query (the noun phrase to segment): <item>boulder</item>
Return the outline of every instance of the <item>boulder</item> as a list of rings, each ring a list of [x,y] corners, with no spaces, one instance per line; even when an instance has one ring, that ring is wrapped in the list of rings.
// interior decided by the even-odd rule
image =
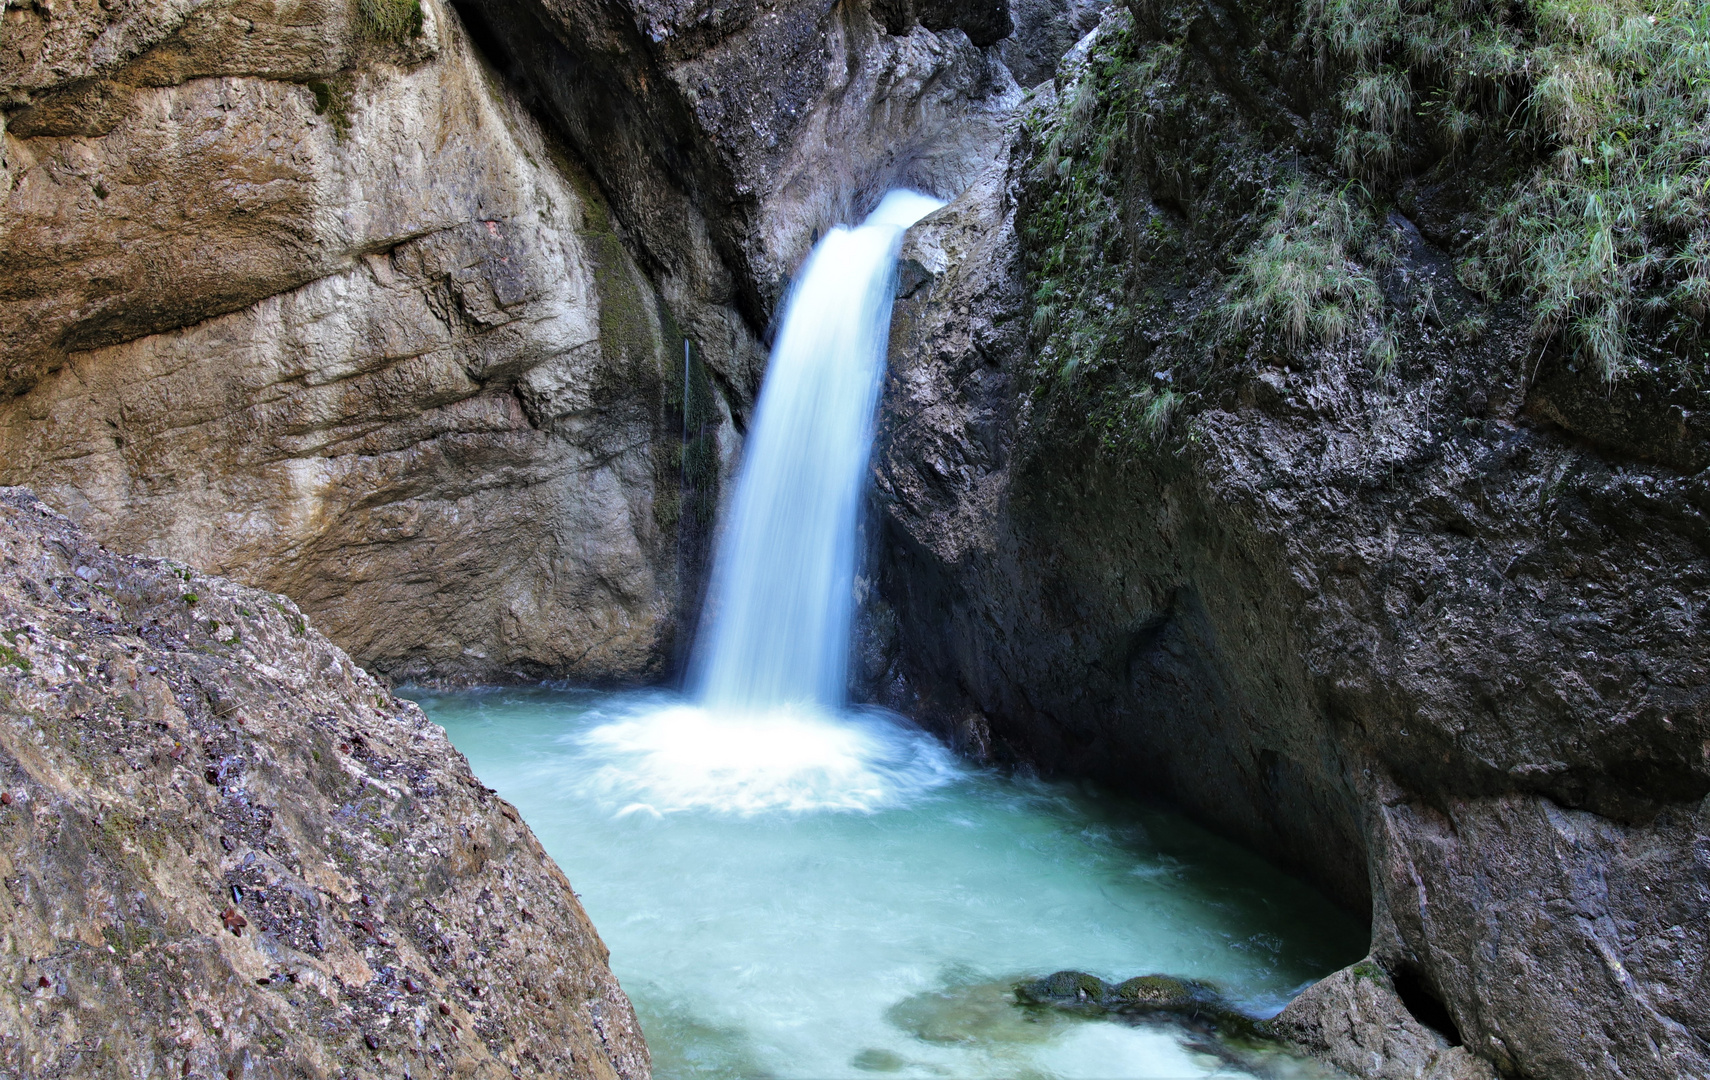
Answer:
[[[607,953],[566,879],[510,805],[482,786],[442,730],[355,665],[286,598],[203,574],[175,561],[112,554],[21,488],[0,488],[0,911],[0,1070],[19,1077],[105,1074],[263,1077],[522,1076],[646,1080],[650,1059],[629,1003],[607,966]]]

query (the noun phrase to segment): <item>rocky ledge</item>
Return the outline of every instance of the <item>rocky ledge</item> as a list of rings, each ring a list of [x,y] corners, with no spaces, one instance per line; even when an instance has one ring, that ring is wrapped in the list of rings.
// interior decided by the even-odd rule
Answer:
[[[629,1003],[607,966],[607,953],[567,881],[511,806],[478,783],[461,755],[415,705],[395,698],[309,625],[292,602],[163,560],[116,556],[91,542],[24,488],[0,488],[0,972],[0,1074],[45,1078],[71,1075],[282,1076],[648,1077],[650,1059]]]

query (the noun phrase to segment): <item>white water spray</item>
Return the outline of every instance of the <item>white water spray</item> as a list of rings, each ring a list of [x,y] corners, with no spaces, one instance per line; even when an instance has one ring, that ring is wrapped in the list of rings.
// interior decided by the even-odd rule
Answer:
[[[845,701],[859,500],[871,445],[874,409],[884,367],[895,280],[894,264],[904,231],[943,203],[912,191],[892,191],[858,229],[833,228],[809,256],[790,298],[754,416],[726,529],[717,550],[707,609],[691,665],[691,688],[708,707],[753,709],[806,704],[835,708]]]
[[[628,814],[697,810],[744,814],[766,811],[877,810],[944,783],[956,767],[936,741],[881,716],[841,711],[845,702],[859,507],[886,354],[898,249],[905,229],[943,204],[916,192],[895,191],[857,228],[836,227],[817,245],[796,279],[757,405],[728,519],[717,549],[706,611],[691,659],[690,690],[698,704],[657,707],[601,725],[579,738],[595,765],[583,793]]]

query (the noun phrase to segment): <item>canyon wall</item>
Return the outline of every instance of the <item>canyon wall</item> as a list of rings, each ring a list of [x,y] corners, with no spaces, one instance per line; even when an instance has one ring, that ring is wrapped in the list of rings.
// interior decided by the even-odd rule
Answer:
[[[492,678],[557,673],[584,679],[632,679],[664,672],[677,630],[679,537],[704,533],[710,513],[681,513],[701,492],[684,482],[685,446],[682,334],[629,253],[596,185],[484,66],[452,11],[438,4],[208,1],[201,4],[8,8],[5,83],[5,397],[0,398],[0,482],[25,483],[113,547],[168,556],[290,595],[363,664],[398,675]],[[688,403],[706,443],[729,425],[703,374]]]
[[[363,665],[398,678],[499,679],[556,675],[592,682],[669,678],[696,613],[716,504],[765,365],[764,341],[795,266],[826,228],[858,217],[896,183],[954,196],[1002,149],[1001,123],[1020,95],[994,43],[1010,32],[1008,8],[990,3],[697,8],[534,2],[453,5],[427,0],[186,0],[177,4],[8,7],[0,89],[4,120],[4,378],[0,382],[0,482],[25,484],[115,547],[166,555],[292,596]],[[1061,47],[1069,9],[1044,3],[1030,17]]]
[[[1375,971],[1440,1035],[1507,1073],[1541,1079],[1710,1074],[1710,1021],[1702,979],[1710,938],[1710,627],[1710,490],[1699,390],[1666,364],[1636,365],[1613,383],[1558,339],[1534,335],[1526,297],[1482,295],[1465,285],[1481,153],[1426,153],[1393,178],[1380,252],[1346,240],[1325,275],[1365,265],[1379,312],[1340,335],[1290,337],[1279,313],[1270,328],[1237,332],[1240,275],[1280,236],[1296,271],[1312,257],[1310,228],[1332,216],[1267,224],[1306,196],[1337,107],[1289,5],[1137,5],[1109,17],[1015,121],[1010,162],[913,232],[903,254],[913,290],[898,303],[876,476],[877,586],[866,665],[869,693],[933,723],[975,756],[1098,780],[1182,806],[1372,914]],[[1340,1061],[1363,1075],[1398,1075],[1379,1044]]]

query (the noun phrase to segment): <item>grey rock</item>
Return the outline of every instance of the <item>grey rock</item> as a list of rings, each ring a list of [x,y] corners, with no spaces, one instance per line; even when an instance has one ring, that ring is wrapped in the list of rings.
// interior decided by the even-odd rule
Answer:
[[[1162,386],[1202,367],[1217,370],[1190,417],[1143,447],[1111,448],[1081,408],[1060,409],[1032,350],[1025,131],[1005,178],[980,185],[918,228],[903,250],[932,276],[898,306],[875,474],[877,592],[896,631],[887,662],[868,662],[870,695],[926,719],[971,753],[1164,798],[1310,878],[1350,907],[1373,912],[1373,956],[1440,1008],[1470,1054],[1511,1074],[1549,1079],[1710,1075],[1710,1020],[1701,983],[1710,924],[1705,797],[1710,791],[1710,629],[1700,614],[1710,597],[1710,476],[1698,471],[1693,425],[1650,426],[1680,400],[1635,378],[1626,405],[1593,415],[1590,375],[1539,357],[1512,305],[1484,310],[1491,330],[1475,342],[1428,322],[1403,327],[1404,364],[1385,382],[1356,349],[1305,349],[1268,359],[1223,355],[1185,328],[1219,296],[1205,253],[1239,241],[1266,158],[1241,132],[1278,99],[1225,91],[1244,54],[1219,36],[1253,29],[1204,21],[1174,93],[1186,120],[1158,122],[1113,160],[1126,170],[1106,241],[1128,261],[1135,316],[1123,333]],[[1396,273],[1438,282],[1440,304],[1468,306],[1428,240],[1403,245]],[[1203,133],[1199,202],[1185,202],[1176,147]],[[1035,107],[1059,107],[1048,85]]]
[[[1108,0],[1016,0],[1012,7],[1015,31],[999,45],[999,53],[1019,84],[1025,87],[1033,87],[1050,80],[1056,71],[1060,60],[1083,38],[1094,30],[1109,5]]]
[[[1373,1080],[1496,1080],[1493,1067],[1419,1022],[1407,1009],[1387,972],[1369,958],[1320,981],[1300,995],[1269,1024],[1273,1031],[1303,1045],[1346,1072]]]

